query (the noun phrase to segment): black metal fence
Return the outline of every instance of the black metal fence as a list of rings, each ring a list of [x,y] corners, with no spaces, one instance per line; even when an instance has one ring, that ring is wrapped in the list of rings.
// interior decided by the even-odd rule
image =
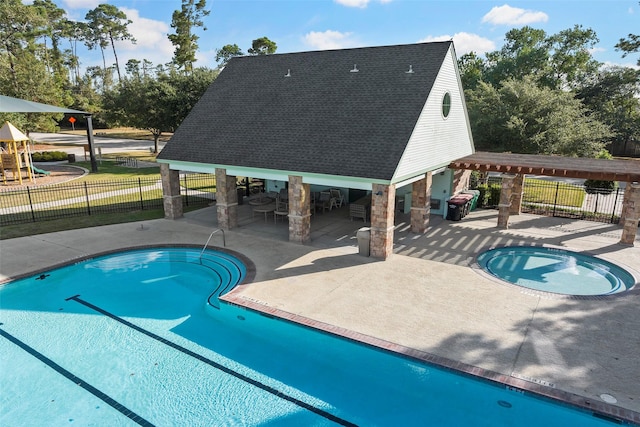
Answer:
[[[0,225],[9,225],[96,214],[122,213],[163,208],[162,187],[159,177],[140,177],[136,179],[58,184],[49,186],[20,188],[15,190],[7,189],[0,191]],[[563,217],[612,223],[619,223],[624,194],[624,188],[593,190],[586,191],[584,185],[568,182],[526,178],[524,184],[522,212],[550,216]],[[181,192],[185,206],[208,206],[215,197],[215,175],[194,173],[180,175]],[[500,200],[501,178],[491,176],[485,184],[472,182],[472,187],[481,191],[478,207],[496,207]]]
[[[624,188],[617,186],[612,189],[602,189],[586,188],[580,181],[559,181],[526,177],[523,188],[522,212],[547,216],[562,217],[610,223],[619,223],[624,195]],[[486,184],[476,186],[481,192],[479,206],[494,207],[498,205],[501,187],[501,177],[490,176]]]
[[[9,225],[88,215],[111,213],[122,213],[163,208],[162,185],[159,177],[140,177],[135,179],[58,184],[39,187],[29,187],[13,190],[6,189],[0,192],[0,225]],[[186,206],[205,206],[211,203],[215,196],[215,176],[208,174],[184,174],[180,179],[183,202]]]

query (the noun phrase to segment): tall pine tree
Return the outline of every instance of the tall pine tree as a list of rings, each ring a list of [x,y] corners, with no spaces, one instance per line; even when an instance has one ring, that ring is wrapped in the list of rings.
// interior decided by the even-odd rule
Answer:
[[[177,10],[173,12],[171,27],[175,29],[175,34],[169,34],[168,37],[171,42],[175,46],[173,62],[187,73],[191,74],[193,70],[193,64],[196,60],[195,55],[198,49],[197,41],[199,38],[194,32],[194,27],[202,27],[206,30],[202,19],[210,14],[210,10],[206,10],[206,0],[183,0],[181,10]]]

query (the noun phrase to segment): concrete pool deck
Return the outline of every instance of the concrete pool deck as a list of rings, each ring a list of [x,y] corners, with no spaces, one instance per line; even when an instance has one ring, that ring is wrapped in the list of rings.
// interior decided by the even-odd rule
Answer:
[[[527,215],[513,216],[509,230],[496,229],[497,211],[477,210],[459,222],[450,222],[434,216],[426,234],[418,235],[408,232],[408,219],[400,214],[396,221],[394,253],[386,262],[358,255],[356,232],[364,223],[349,220],[346,207],[312,217],[312,241],[305,246],[288,242],[288,224],[253,216],[249,205],[240,206],[239,227],[225,233],[226,248],[243,254],[255,264],[255,279],[226,296],[226,300],[457,369],[565,400],[629,421],[640,423],[640,286],[620,296],[582,298],[553,296],[496,282],[472,267],[477,254],[488,247],[507,245],[548,245],[589,253],[631,269],[637,275],[640,268],[640,239],[634,247],[618,245],[621,229],[616,225]],[[175,221],[164,219],[67,231],[0,241],[0,282],[107,251],[151,244],[204,244],[217,223],[214,206],[185,214],[185,218]],[[222,234],[214,234],[209,246],[222,246]],[[618,399],[614,406],[604,405],[603,394]]]

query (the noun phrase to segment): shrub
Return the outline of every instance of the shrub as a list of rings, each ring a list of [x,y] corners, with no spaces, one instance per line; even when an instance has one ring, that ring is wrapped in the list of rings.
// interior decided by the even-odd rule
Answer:
[[[617,183],[613,181],[607,181],[587,179],[584,183],[585,191],[589,194],[609,194],[615,190]],[[594,157],[597,159],[606,159],[610,160],[614,157],[606,150],[602,150]]]
[[[478,203],[477,201],[477,207],[479,208],[483,207],[487,205],[488,190],[488,186],[483,184],[484,185],[479,185],[475,188],[479,191]]]
[[[477,189],[478,185],[480,185],[480,179],[481,175],[479,171],[473,170],[470,176],[469,185],[471,189]]]
[[[593,180],[589,179],[584,182],[585,191],[589,194],[610,194],[615,190],[617,183],[613,181],[609,181]]]
[[[66,152],[56,151],[46,151],[42,152],[34,152],[31,157],[34,162],[41,162],[60,161],[68,159],[68,155]]]
[[[502,188],[500,184],[492,184],[489,188],[489,196],[488,205],[491,206],[495,206],[499,205],[500,201],[501,190]]]

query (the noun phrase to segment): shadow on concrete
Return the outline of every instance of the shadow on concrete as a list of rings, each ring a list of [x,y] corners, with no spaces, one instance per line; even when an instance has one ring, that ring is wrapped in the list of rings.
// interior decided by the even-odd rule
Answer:
[[[482,334],[455,333],[436,345],[422,349],[424,351],[477,366],[483,366],[500,363],[506,353],[515,355],[510,375],[591,398],[594,402],[601,401],[599,396],[604,393],[616,397],[620,406],[627,408],[639,408],[638,366],[628,358],[635,353],[640,337],[640,320],[637,315],[637,306],[640,290],[636,289],[613,300],[567,300],[551,304],[541,300],[531,319],[515,323],[512,330],[525,333],[523,341],[516,345],[506,345],[503,341],[489,338]]]

